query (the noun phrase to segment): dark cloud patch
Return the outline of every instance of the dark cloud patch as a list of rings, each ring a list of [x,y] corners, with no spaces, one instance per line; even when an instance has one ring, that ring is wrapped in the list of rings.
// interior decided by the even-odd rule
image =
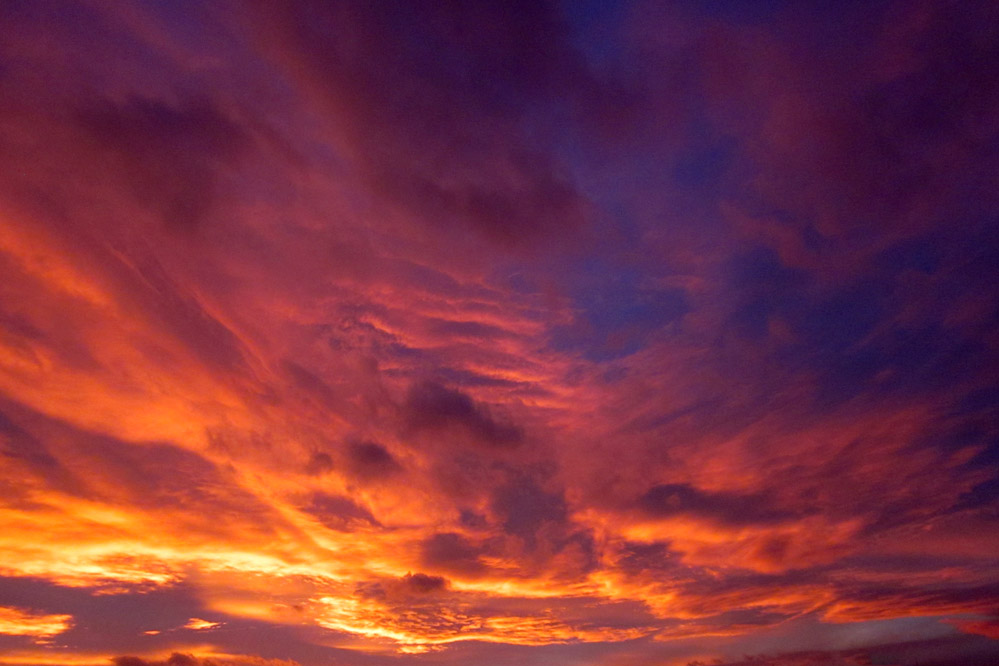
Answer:
[[[994,234],[978,232],[970,225],[967,235],[944,231],[922,234],[894,244],[868,262],[867,277],[827,293],[799,313],[788,311],[787,318],[800,338],[799,358],[806,348],[813,354],[808,364],[819,371],[821,398],[834,402],[866,390],[880,395],[907,396],[919,394],[946,394],[961,386],[972,386],[991,379],[986,369],[999,363],[981,330],[999,323],[999,303],[986,265],[995,267],[999,261],[988,248],[996,247]],[[973,319],[961,313],[971,306],[979,312]]]
[[[739,526],[775,524],[794,519],[799,514],[773,506],[773,500],[763,495],[751,495],[714,491],[704,491],[687,484],[662,484],[651,488],[638,499],[638,507],[649,516],[665,518],[678,515],[693,515],[728,525]]]
[[[303,511],[317,518],[322,524],[331,529],[338,531],[350,532],[360,527],[375,527],[380,525],[367,508],[363,507],[347,497],[320,492],[316,492],[312,496],[308,504],[302,507]]]
[[[836,596],[836,602],[824,611],[824,620],[838,622],[859,622],[909,616],[941,617],[958,615],[965,619],[975,616],[993,616],[999,605],[999,586],[991,582],[975,584],[949,584],[941,583],[909,584],[899,571],[889,569],[897,582],[869,582],[865,584],[838,576],[831,586]]]
[[[562,495],[545,491],[533,480],[523,476],[495,489],[492,500],[492,508],[507,533],[518,536],[531,546],[535,544],[540,529],[549,523],[561,526],[567,519],[567,507]]]
[[[981,371],[974,362],[983,358],[984,347],[974,341],[956,339],[941,327],[935,325],[923,328],[899,328],[880,335],[866,343],[846,352],[829,366],[821,378],[819,399],[828,404],[850,399],[862,392],[884,395],[925,394],[948,388]]]
[[[332,457],[328,453],[322,452],[313,452],[305,466],[305,472],[312,476],[318,476],[332,471],[335,467]]]
[[[331,405],[335,402],[336,395],[335,391],[324,381],[317,375],[299,364],[286,360],[282,365],[297,387],[318,399],[321,404],[327,405]]]
[[[123,102],[107,100],[78,112],[79,125],[94,139],[100,149],[108,151],[117,174],[139,202],[154,209],[168,228],[194,230],[203,224],[212,211],[217,189],[216,169],[232,165],[248,146],[248,138],[245,132],[212,103],[206,100],[191,100],[177,104],[155,99],[132,97]]]
[[[347,454],[351,469],[357,476],[367,479],[374,479],[387,477],[401,470],[401,466],[392,454],[381,444],[370,441],[354,441],[347,446]]]
[[[777,625],[791,618],[795,614],[787,612],[781,612],[764,608],[745,608],[741,609],[730,610],[694,620],[667,620],[660,632],[661,637],[678,637],[716,631],[725,632],[749,632]]]
[[[736,661],[717,660],[709,662],[697,661],[689,662],[688,666],[869,666],[877,664],[890,664],[900,666],[992,666],[999,657],[999,643],[981,637],[959,636],[945,636],[927,640],[877,644],[866,647],[838,650],[818,650],[750,655]]]
[[[33,324],[27,319],[19,315],[15,312],[9,311],[5,308],[0,308],[0,332],[13,337],[36,341],[40,341],[45,339],[45,333]]]
[[[659,575],[669,571],[674,571],[683,567],[680,554],[672,550],[668,543],[645,543],[625,542],[620,545],[615,554],[615,567],[628,575],[640,575],[648,573]]]
[[[940,270],[948,251],[946,239],[937,234],[931,234],[922,236],[902,238],[880,252],[875,259],[875,263],[892,268],[897,271],[917,271],[925,274],[932,275]]]
[[[425,567],[464,576],[484,574],[487,566],[480,560],[481,549],[463,535],[456,533],[436,533],[422,542],[420,557]]]
[[[220,658],[200,657],[190,654],[174,652],[166,660],[149,660],[135,656],[115,656],[110,661],[115,666],[264,666],[270,662],[266,659],[251,657]],[[283,666],[288,662],[280,662]]]
[[[521,180],[507,184],[508,192],[500,189],[502,181],[489,185],[484,182],[465,183],[457,186],[440,179],[401,169],[395,163],[382,165],[374,184],[380,194],[399,199],[423,218],[436,222],[454,220],[451,224],[469,225],[490,238],[507,245],[526,245],[526,239],[534,238],[544,233],[571,233],[574,227],[581,227],[584,219],[583,203],[566,179],[545,170],[541,164],[546,160],[543,156],[525,151],[521,155],[511,156],[512,167]]]
[[[360,169],[372,191],[402,205],[429,224],[443,229],[470,229],[503,244],[521,244],[544,235],[570,232],[584,224],[585,204],[561,165],[536,144],[539,136],[527,127],[545,121],[543,114],[593,83],[571,46],[557,6],[544,2],[394,5],[375,10],[360,3],[301,2],[276,8],[261,3],[259,21],[267,27],[262,33],[281,61],[304,78],[335,114],[356,155]]]
[[[0,455],[13,459],[22,460],[34,468],[44,471],[55,472],[61,467],[57,459],[49,453],[44,444],[10,419],[0,410]]]
[[[427,323],[432,333],[446,339],[467,339],[487,341],[492,340],[498,340],[511,337],[511,333],[499,327],[475,321],[465,321],[431,318]]]
[[[436,376],[444,383],[452,384],[465,387],[490,387],[511,388],[520,387],[527,388],[524,383],[508,379],[486,375],[465,369],[440,367],[436,369]],[[540,390],[536,387],[531,386],[531,390]]]
[[[976,124],[994,113],[999,106],[999,85],[995,82],[999,71],[999,42],[992,27],[999,16],[995,6],[986,2],[970,2],[960,7],[944,3],[933,5],[924,29],[915,35],[908,45],[910,54],[918,58],[916,66],[871,91],[866,99],[868,118],[886,143],[898,151],[959,136],[971,138],[976,130],[986,129]]]
[[[331,349],[337,352],[364,352],[380,358],[385,356],[399,358],[421,358],[424,354],[423,350],[407,346],[400,341],[398,337],[379,328],[355,316],[346,317],[337,324],[335,328],[331,327],[328,343]],[[359,306],[350,309],[358,310],[363,309]]]
[[[459,429],[481,444],[499,448],[509,448],[521,443],[524,436],[520,428],[493,414],[489,407],[475,401],[466,393],[445,387],[434,382],[420,382],[410,388],[404,407],[405,424],[413,431],[444,431],[450,429]]]
[[[417,603],[425,602],[448,591],[450,587],[450,583],[446,578],[422,573],[409,573],[399,578],[360,583],[357,587],[357,594],[362,597],[382,600],[394,604]]]
[[[425,594],[440,591],[446,589],[448,585],[448,581],[444,578],[439,576],[432,576],[420,573],[408,574],[402,579],[407,588],[418,594]]]
[[[158,660],[148,661],[139,657],[133,656],[120,656],[112,658],[111,662],[116,666],[209,666],[214,663],[218,663],[210,659],[202,660],[197,658],[192,655],[174,652],[165,660]]]
[[[518,554],[523,566],[532,566],[567,580],[573,580],[598,566],[597,546],[590,527],[580,525],[571,520],[568,506],[561,488],[544,486],[536,476],[520,473],[511,475],[491,491],[490,511],[491,522],[498,525],[504,534],[515,539],[504,539],[504,549]],[[463,519],[471,518],[473,523],[476,517],[463,515]]]
[[[470,529],[485,529],[489,524],[486,517],[473,511],[466,509],[461,509],[459,517],[459,524]]]
[[[875,26],[846,35],[847,20],[825,21],[821,29],[801,29],[810,22],[803,12],[787,22],[780,35],[800,40],[804,34],[827,43],[828,52],[812,49],[810,57],[796,62],[800,76],[759,78],[746,90],[751,94],[767,93],[774,100],[791,98],[794,105],[775,104],[766,110],[768,122],[781,128],[780,134],[794,133],[796,140],[788,143],[772,134],[773,127],[746,128],[757,146],[769,147],[752,158],[755,166],[767,175],[748,187],[765,199],[794,213],[804,223],[820,219],[824,234],[845,251],[859,241],[883,242],[889,234],[906,235],[922,227],[947,224],[940,217],[992,209],[995,203],[994,172],[996,163],[994,115],[999,110],[998,41],[990,27],[997,18],[993,2],[968,2],[959,6],[941,3],[909,7],[904,11],[845,12],[855,16],[866,14],[864,21]],[[739,100],[742,107],[758,111],[766,107],[746,98]],[[905,29],[886,29],[886,23],[908,23]],[[842,66],[830,67],[831,58],[842,58]],[[846,47],[850,40],[867,47]]]

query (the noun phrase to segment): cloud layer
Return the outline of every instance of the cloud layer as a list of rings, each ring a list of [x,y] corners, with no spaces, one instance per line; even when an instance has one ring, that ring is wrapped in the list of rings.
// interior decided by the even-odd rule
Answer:
[[[0,17],[0,152],[0,640],[0,664],[234,665],[420,662],[430,664],[940,663],[995,659],[999,609],[999,414],[998,202],[999,17],[993,3],[694,3],[534,3],[188,2],[111,6],[85,1],[6,3]]]

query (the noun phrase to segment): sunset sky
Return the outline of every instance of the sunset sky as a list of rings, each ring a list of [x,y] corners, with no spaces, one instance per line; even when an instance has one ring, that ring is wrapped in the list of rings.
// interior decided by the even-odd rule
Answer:
[[[999,663],[999,4],[987,0],[527,1],[0,0],[0,666],[737,666],[981,666]]]

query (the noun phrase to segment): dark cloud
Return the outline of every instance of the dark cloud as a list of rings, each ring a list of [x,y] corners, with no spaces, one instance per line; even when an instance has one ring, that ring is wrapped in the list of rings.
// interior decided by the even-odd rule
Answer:
[[[437,533],[428,538],[422,543],[420,555],[422,563],[429,568],[451,573],[468,576],[481,575],[486,571],[486,567],[479,557],[483,551],[470,540],[458,533]]]
[[[361,478],[370,479],[384,478],[402,470],[401,466],[395,458],[383,445],[370,441],[355,441],[348,444],[347,453],[352,471]]]
[[[278,8],[260,4],[261,35],[282,62],[303,77],[335,116],[372,191],[397,202],[429,224],[443,230],[471,229],[504,244],[521,244],[540,235],[569,233],[583,225],[585,205],[561,165],[536,144],[526,125],[544,120],[545,107],[552,107],[578,89],[592,84],[570,44],[557,7],[548,3],[447,3],[373,9],[361,3],[304,2]]]
[[[43,443],[8,418],[4,413],[0,410],[0,446],[0,454],[11,459],[23,460],[33,467],[45,470],[56,471],[60,466],[58,460],[49,453]]]
[[[146,659],[134,656],[115,656],[110,661],[116,666],[267,666],[271,664],[278,666],[293,666],[295,662],[276,660],[270,660],[252,656],[219,658],[213,657],[200,657],[190,654],[174,652],[166,660],[156,660]]]
[[[638,505],[648,515],[656,517],[669,517],[679,515],[691,515],[713,520],[726,525],[741,526],[774,524],[798,518],[799,513],[775,507],[772,499],[762,495],[744,495],[726,492],[704,491],[687,484],[663,484],[652,487],[639,498]]]
[[[482,387],[519,388],[526,390],[539,391],[544,391],[525,382],[520,382],[500,377],[486,375],[467,370],[452,368],[438,368],[436,373],[443,383],[456,385],[471,389]]]
[[[744,136],[750,168],[765,176],[749,181],[752,194],[783,215],[783,223],[803,240],[807,228],[817,228],[836,251],[847,249],[841,242],[863,238],[885,240],[886,233],[903,235],[939,222],[933,218],[945,210],[954,211],[988,201],[988,176],[972,166],[977,160],[995,161],[995,152],[987,148],[995,135],[981,120],[996,112],[995,56],[997,40],[985,26],[996,17],[991,3],[973,2],[958,8],[942,3],[908,7],[898,15],[886,5],[860,12],[858,4],[817,28],[820,13],[788,13],[782,26],[772,29],[773,42],[748,40],[747,47],[767,52],[771,61],[783,57],[788,61],[783,73],[751,74],[741,56],[717,69],[726,73],[728,99],[716,99],[716,114],[742,108],[739,133]],[[826,44],[805,58],[794,61],[789,46],[809,33]],[[866,42],[867,49],[848,49],[850,39]],[[772,103],[741,96],[767,93]],[[907,23],[906,28],[886,29],[887,23]],[[856,29],[852,36],[847,32],[851,23]]]
[[[333,405],[337,396],[333,388],[313,372],[292,361],[285,361],[283,365],[285,369],[297,387],[318,399],[322,405]]]
[[[402,611],[407,605],[420,604],[434,604],[439,603],[439,598],[450,590],[450,583],[447,578],[421,573],[409,573],[399,578],[385,579],[357,584],[356,593],[363,598],[378,600]]]
[[[473,321],[461,321],[433,318],[428,321],[429,328],[434,335],[449,339],[495,340],[512,337],[510,332],[496,326]]]
[[[507,533],[519,536],[533,546],[539,530],[547,524],[553,523],[560,526],[567,520],[567,507],[561,494],[547,492],[531,479],[524,477],[514,480],[496,489],[493,494],[492,508]]]
[[[405,424],[414,431],[442,431],[457,429],[464,432],[477,442],[490,446],[503,448],[515,446],[522,442],[524,435],[520,428],[493,414],[489,407],[475,401],[466,393],[445,387],[434,382],[425,381],[413,385],[409,390],[404,408]]]
[[[320,492],[316,492],[312,496],[308,504],[302,507],[304,511],[318,519],[322,524],[331,529],[339,531],[352,531],[360,527],[374,527],[380,525],[368,509],[356,503],[348,497]]]
[[[644,543],[624,542],[615,549],[615,567],[627,575],[640,575],[648,573],[658,575],[675,570],[682,566],[680,560],[680,554],[672,550],[668,543]]]
[[[791,652],[751,655],[737,661],[716,660],[709,662],[697,661],[689,662],[688,666],[758,666],[870,666],[874,664],[891,664],[901,666],[986,666],[994,663],[999,654],[999,648],[994,641],[951,636],[928,640],[882,644],[869,647],[840,650]]]
[[[317,476],[330,472],[335,468],[332,457],[328,453],[322,452],[315,452],[311,454],[305,468],[305,472],[310,475]]]
[[[79,124],[96,142],[98,149],[108,152],[110,166],[139,202],[156,210],[166,226],[177,229],[196,230],[210,216],[217,193],[216,169],[231,165],[246,149],[249,141],[245,132],[212,103],[203,99],[174,104],[163,100],[133,97],[123,102],[107,100],[79,112]]]
[[[424,594],[447,589],[448,583],[445,578],[438,576],[432,576],[425,574],[417,573],[415,574],[408,574],[402,578],[405,585],[415,593]]]
[[[968,585],[942,585],[938,584],[916,585],[896,585],[874,584],[863,586],[847,582],[839,585],[837,592],[842,610],[836,610],[842,617],[857,620],[891,616],[886,611],[890,608],[909,608],[911,614],[940,615],[957,612],[961,608],[964,612],[990,613],[999,607],[999,584],[991,583]]]

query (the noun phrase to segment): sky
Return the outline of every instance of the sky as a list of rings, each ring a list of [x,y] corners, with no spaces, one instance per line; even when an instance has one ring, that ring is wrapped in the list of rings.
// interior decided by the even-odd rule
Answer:
[[[974,666],[999,662],[999,4],[987,1],[525,1],[5,0],[0,10],[0,666]]]

